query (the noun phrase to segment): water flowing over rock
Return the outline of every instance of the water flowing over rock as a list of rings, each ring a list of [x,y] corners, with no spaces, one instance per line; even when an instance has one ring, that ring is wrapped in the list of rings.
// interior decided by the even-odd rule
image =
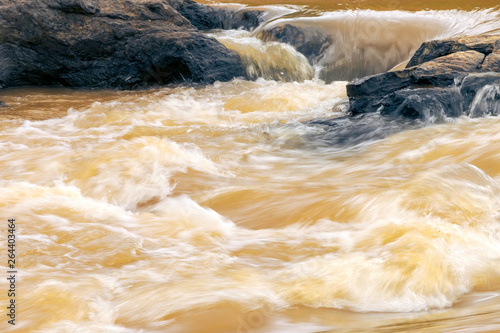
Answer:
[[[94,0],[62,0],[14,1],[0,0],[0,88],[34,85],[50,85],[74,87],[106,87],[133,88],[142,86],[180,82],[209,83],[216,81],[227,81],[244,73],[239,57],[231,52],[213,38],[203,35],[184,17],[165,0],[142,1],[138,0],[118,0],[114,1]],[[192,3],[189,1],[175,1],[179,5]]]
[[[426,42],[417,51],[410,61],[405,69],[396,71],[373,75],[356,80],[347,85],[347,91],[350,101],[350,113],[354,115],[364,113],[378,112],[384,115],[398,116],[413,119],[420,119],[426,122],[436,122],[443,121],[445,117],[457,117],[461,115],[480,116],[490,114],[498,114],[498,106],[500,102],[500,73],[495,73],[500,65],[500,36],[471,36]]]
[[[332,42],[331,37],[327,35],[324,31],[310,27],[308,28],[300,27],[290,24],[282,24],[272,27],[268,30],[262,30],[259,37],[265,41],[277,41],[289,44],[293,46],[308,59],[311,64],[315,64],[320,56],[321,56],[325,50]]]
[[[168,0],[168,3],[176,10],[186,18],[196,27],[201,30],[218,29],[237,29],[242,28],[248,30],[256,28],[261,22],[264,11],[255,9],[245,8],[219,7],[213,7],[200,4],[191,0]]]

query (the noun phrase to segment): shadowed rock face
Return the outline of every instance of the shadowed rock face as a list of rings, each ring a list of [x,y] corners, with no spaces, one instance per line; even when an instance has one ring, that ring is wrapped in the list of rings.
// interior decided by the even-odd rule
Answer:
[[[0,0],[0,88],[34,85],[55,85],[73,87],[106,87],[131,88],[154,84],[164,84],[180,82],[210,83],[217,80],[224,81],[243,75],[243,68],[238,57],[214,39],[199,33],[195,27],[165,0],[22,0],[18,1]]]
[[[350,99],[350,111],[353,115],[363,113],[379,112],[385,115],[390,115],[408,118],[428,119],[432,122],[441,121],[446,117],[456,117],[464,114],[474,116],[489,114],[498,114],[497,106],[500,102],[500,73],[492,73],[500,68],[500,36],[473,36],[427,42],[422,45],[411,60],[406,69],[374,75],[356,80],[347,85],[347,93]],[[492,87],[484,90],[485,85]],[[471,108],[473,100],[475,107]]]

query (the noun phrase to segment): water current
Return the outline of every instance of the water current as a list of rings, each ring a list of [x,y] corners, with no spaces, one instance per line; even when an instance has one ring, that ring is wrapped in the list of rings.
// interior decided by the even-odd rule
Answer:
[[[433,1],[392,2],[362,1],[335,3],[321,0],[270,4],[248,0],[245,4],[267,9],[267,21],[254,31],[232,30],[206,32],[243,57],[249,77],[205,86],[181,86],[132,91],[23,88],[0,91],[0,98],[8,107],[0,108],[0,215],[5,221],[12,216],[17,221],[18,321],[15,328],[0,320],[0,330],[7,332],[367,332],[500,332],[500,119],[496,117],[451,119],[429,126],[406,127],[401,123],[380,124],[369,119],[361,137],[360,127],[340,129],[323,124],[326,119],[345,116],[346,83],[353,78],[384,71],[405,62],[422,42],[432,39],[484,33],[500,34],[500,13],[496,1],[457,2]],[[312,63],[292,46],[263,38],[265,31],[285,22],[326,35],[332,41]],[[6,233],[2,231],[0,248],[6,253]],[[0,304],[8,304],[7,293],[1,292]],[[1,279],[2,291],[8,287],[5,277]]]

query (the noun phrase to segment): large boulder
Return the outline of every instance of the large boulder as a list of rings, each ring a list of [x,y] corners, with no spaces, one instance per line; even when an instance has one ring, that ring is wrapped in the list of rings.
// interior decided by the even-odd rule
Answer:
[[[16,1],[0,0],[0,88],[33,85],[56,85],[74,87],[107,87],[130,88],[153,84],[165,84],[179,82],[211,83],[217,80],[224,81],[243,75],[244,71],[239,58],[216,40],[202,34],[165,0],[22,0]]]
[[[500,74],[492,73],[500,67],[500,36],[471,36],[427,42],[423,44],[412,58],[406,69],[374,75],[355,80],[347,85],[347,91],[350,101],[350,113],[354,115],[362,113],[380,112],[385,115],[395,115],[410,118],[424,118],[438,121],[448,117],[455,117],[465,114],[473,116],[498,113],[498,90]],[[483,90],[488,85],[492,87]],[[473,110],[473,100],[475,105]]]

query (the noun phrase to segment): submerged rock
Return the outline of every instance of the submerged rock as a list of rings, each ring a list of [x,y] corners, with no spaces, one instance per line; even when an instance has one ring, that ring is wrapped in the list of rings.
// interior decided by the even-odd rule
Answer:
[[[153,84],[165,84],[179,82],[211,83],[217,80],[224,81],[243,75],[244,71],[239,58],[216,40],[201,33],[165,0],[116,0],[112,1],[98,0],[26,0],[14,1],[0,0],[0,88],[34,85],[55,85],[73,87],[107,87],[132,88]]]
[[[317,120],[306,122],[306,125],[315,127],[316,131],[310,135],[311,142],[321,145],[347,147],[382,139],[390,135],[406,130],[418,128],[424,126],[421,122],[417,120],[386,116],[376,113],[362,114],[354,116],[344,117],[340,117],[329,119]]]
[[[500,36],[471,36],[427,42],[421,46],[405,69],[397,71],[373,75],[356,80],[347,85],[347,92],[350,102],[350,113],[354,115],[362,113],[379,112],[386,115],[394,115],[410,118],[426,119],[432,122],[442,120],[446,117],[455,117],[465,114],[475,116],[498,113],[500,73],[479,73],[496,69],[500,67],[500,57],[497,56],[500,51]],[[476,105],[471,108],[474,99]],[[492,88],[482,89],[488,85]]]

